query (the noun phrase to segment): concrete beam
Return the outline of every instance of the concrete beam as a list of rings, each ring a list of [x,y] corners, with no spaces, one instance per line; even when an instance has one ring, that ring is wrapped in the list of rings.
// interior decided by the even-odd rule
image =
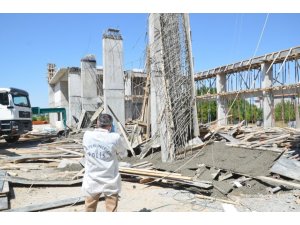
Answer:
[[[286,49],[281,51],[270,53],[265,55],[242,61],[231,64],[226,65],[205,71],[195,74],[195,80],[201,80],[210,78],[215,77],[218,75],[216,74],[221,74],[225,75],[230,73],[249,70],[249,66],[251,63],[251,69],[259,69],[263,63],[279,63],[283,62],[286,57],[286,61],[287,61],[300,58],[300,46],[296,47],[294,47],[290,49]]]

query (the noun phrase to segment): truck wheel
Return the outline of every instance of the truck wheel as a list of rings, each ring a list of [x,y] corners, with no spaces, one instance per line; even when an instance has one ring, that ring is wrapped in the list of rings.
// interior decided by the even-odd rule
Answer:
[[[18,141],[20,137],[21,136],[12,136],[14,137],[5,138],[6,142],[9,143],[14,143]]]

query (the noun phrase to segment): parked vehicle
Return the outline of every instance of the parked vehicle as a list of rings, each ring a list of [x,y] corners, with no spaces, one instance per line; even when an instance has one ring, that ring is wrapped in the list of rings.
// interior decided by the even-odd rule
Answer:
[[[18,141],[20,135],[28,132],[32,130],[32,117],[31,106],[28,92],[20,89],[14,88],[0,88],[0,137],[5,139],[8,143],[12,143]]]

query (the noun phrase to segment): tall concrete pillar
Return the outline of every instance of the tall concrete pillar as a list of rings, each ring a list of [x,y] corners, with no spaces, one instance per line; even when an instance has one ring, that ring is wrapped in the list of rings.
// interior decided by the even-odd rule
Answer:
[[[55,85],[49,84],[48,85],[48,99],[49,103],[48,101],[49,108],[54,108],[55,106],[55,96],[54,98],[55,91]],[[55,113],[50,113],[49,116],[50,125],[53,127],[55,127],[55,122],[57,119],[57,115],[53,114]]]
[[[272,91],[263,91],[263,120],[264,126],[265,128],[272,127],[275,125],[274,114],[274,100]],[[273,73],[273,71],[271,67],[269,70],[269,68],[271,64],[269,63],[264,63],[261,65],[262,81],[262,88],[267,88],[272,87]]]
[[[112,109],[114,113],[118,118],[121,124],[125,127],[125,105],[124,82],[123,57],[123,42],[122,37],[119,30],[113,29],[108,29],[103,35],[103,73],[104,103],[104,111],[111,114],[110,109],[109,111],[108,106]]]
[[[151,136],[153,137],[155,133],[156,133],[158,128],[157,125],[157,121],[158,113],[160,110],[160,100],[157,96],[156,84],[159,82],[159,68],[161,68],[160,64],[162,63],[162,59],[161,55],[162,45],[160,41],[160,29],[161,31],[159,20],[159,14],[155,13],[151,13],[149,16],[149,38],[150,58],[151,64],[150,68],[151,72],[150,82],[151,84],[150,93],[150,97],[151,119]]]
[[[87,56],[81,59],[81,90],[82,106],[82,110],[90,111],[94,111],[96,110],[98,106],[97,102],[98,102],[97,94],[96,69],[96,60],[94,55],[87,55]]]
[[[194,69],[192,52],[191,39],[190,21],[189,18],[188,14],[184,14],[185,22],[186,32],[188,43],[189,56],[190,64],[191,80],[192,86],[191,90],[193,98],[193,133],[194,137],[196,137],[200,135],[199,130],[198,117],[197,113],[196,94],[194,76]]]
[[[68,126],[76,126],[76,119],[79,120],[80,118],[81,113],[82,109],[81,94],[81,84],[80,69],[76,67],[69,68],[68,79],[69,101],[69,110],[68,114],[67,119]]]
[[[217,123],[219,126],[226,125],[227,125],[226,110],[226,105],[224,100],[221,96],[217,96]],[[224,74],[217,74],[216,79],[216,85],[217,93],[227,92],[226,91],[226,75]]]
[[[296,128],[299,129],[300,127],[300,121],[299,110],[299,106],[298,101],[299,99],[297,95],[294,100],[295,102],[295,115],[296,119],[295,117],[296,121]]]
[[[125,76],[125,120],[131,120],[133,119],[132,106],[133,108],[132,99],[132,79],[133,71],[126,71]]]

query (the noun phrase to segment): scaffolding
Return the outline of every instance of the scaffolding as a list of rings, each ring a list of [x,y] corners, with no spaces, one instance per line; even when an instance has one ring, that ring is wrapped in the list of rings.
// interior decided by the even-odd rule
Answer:
[[[246,119],[246,123],[248,122],[245,116],[245,112],[251,113],[250,121],[249,122],[255,123],[261,121],[263,118],[257,114],[257,110],[264,111],[263,102],[264,96],[269,95],[272,102],[271,107],[272,118],[275,119],[275,110],[277,104],[281,104],[281,118],[284,122],[284,117],[288,112],[285,105],[294,108],[293,116],[289,120],[297,120],[298,114],[298,109],[300,85],[300,79],[299,75],[300,69],[300,46],[268,54],[251,59],[215,68],[210,70],[197,73],[195,77],[195,82],[197,93],[197,101],[198,109],[202,109],[209,104],[214,104],[217,98],[220,98],[227,110],[235,98],[237,99],[236,103],[235,114],[231,119],[231,123],[236,123]],[[226,76],[226,91],[218,92],[216,85],[216,76]],[[200,110],[199,118],[206,118],[200,121],[203,123],[210,122],[203,113],[207,113],[208,109],[204,112]],[[264,86],[263,82],[265,75],[269,76],[270,84]],[[277,112],[277,120],[279,120]],[[234,120],[234,117],[239,118]]]

